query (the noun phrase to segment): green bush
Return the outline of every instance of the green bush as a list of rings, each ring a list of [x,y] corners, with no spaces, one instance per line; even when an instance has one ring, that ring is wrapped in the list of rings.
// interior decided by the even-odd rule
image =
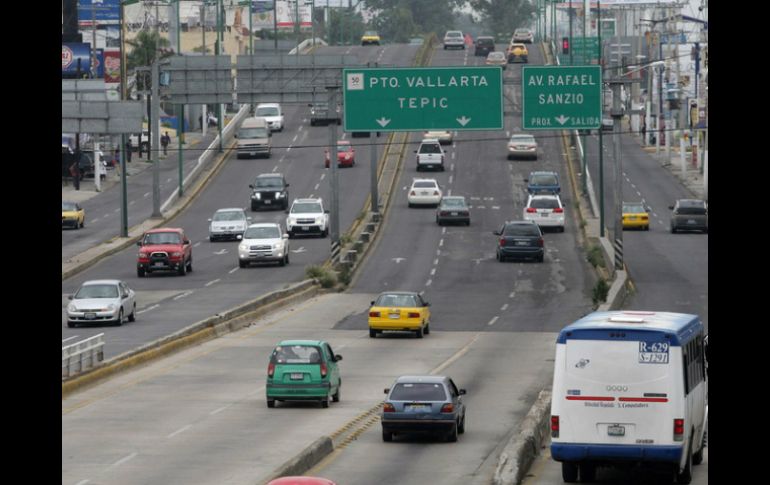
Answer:
[[[607,282],[603,279],[599,279],[599,280],[594,287],[592,293],[592,299],[595,306],[597,306],[602,303],[606,301],[609,289]]]
[[[330,272],[325,272],[319,279],[320,283],[323,288],[331,288],[335,286],[337,282],[337,279],[334,273]]]
[[[589,248],[587,256],[588,261],[595,267],[605,267],[605,264],[602,252],[601,247],[597,245],[594,245]]]
[[[351,270],[350,272],[349,266],[345,265],[343,265],[339,273],[338,278],[340,282],[346,286],[350,284],[352,277]]]
[[[306,268],[306,277],[313,279],[319,278],[326,273],[324,269],[320,266],[316,265],[311,265]]]

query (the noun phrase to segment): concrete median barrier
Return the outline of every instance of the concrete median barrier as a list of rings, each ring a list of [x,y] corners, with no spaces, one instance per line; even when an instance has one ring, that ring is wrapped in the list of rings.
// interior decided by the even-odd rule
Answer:
[[[259,484],[264,484],[275,479],[286,476],[295,476],[302,475],[322,460],[322,459],[334,451],[331,437],[323,436],[319,438],[297,455],[287,461],[277,469],[269,476],[257,482]]]

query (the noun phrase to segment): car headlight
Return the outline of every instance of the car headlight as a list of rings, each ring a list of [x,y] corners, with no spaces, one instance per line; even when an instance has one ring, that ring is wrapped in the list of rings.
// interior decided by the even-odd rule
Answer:
[[[282,198],[282,193],[280,192],[275,192],[275,198]]]
[[[109,304],[106,309],[106,311],[113,311],[117,308],[116,304]]]
[[[277,249],[281,249],[282,247],[282,243],[275,243],[272,248],[275,250]]]
[[[296,224],[296,219],[291,217],[290,217],[288,218],[287,219],[287,225],[292,225]]]
[[[145,252],[139,252],[138,257],[144,259],[149,257],[149,254]]]
[[[252,194],[252,198],[257,199],[257,200],[261,199],[261,194],[257,192],[257,193]]]
[[[70,312],[74,312],[78,311],[77,308],[74,303],[70,303],[67,307],[67,311]]]
[[[180,252],[172,252],[171,255],[173,257],[181,257],[182,255],[182,253]]]
[[[239,245],[239,250],[242,251],[247,251],[249,248],[249,244],[247,243],[243,243]]]

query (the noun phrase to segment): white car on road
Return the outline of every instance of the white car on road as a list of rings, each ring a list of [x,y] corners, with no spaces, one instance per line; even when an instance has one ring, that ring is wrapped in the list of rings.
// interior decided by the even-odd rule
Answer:
[[[438,139],[434,138],[426,138],[422,140],[419,149],[415,150],[416,156],[417,171],[433,168],[437,168],[442,171],[446,170],[444,166],[445,157],[445,153]]]
[[[411,186],[408,191],[408,205],[410,208],[416,205],[425,205],[438,206],[443,195],[437,181],[434,179],[414,178]]]
[[[278,223],[257,223],[249,226],[244,233],[243,239],[239,245],[238,249],[239,267],[243,268],[248,266],[251,262],[278,262],[279,266],[284,266],[289,263],[289,253],[290,247],[288,239],[288,234],[283,233]]]
[[[291,238],[298,235],[308,235],[314,233],[319,234],[323,238],[327,237],[329,222],[329,211],[324,209],[323,203],[321,198],[314,199],[308,198],[295,199],[289,210],[289,214],[286,220],[286,228],[290,239]]]
[[[523,220],[535,222],[540,228],[552,227],[556,228],[560,232],[564,232],[565,222],[565,218],[564,207],[558,195],[529,195],[527,204],[523,211]]]
[[[75,294],[68,297],[71,302],[66,307],[68,327],[72,328],[78,324],[89,323],[112,323],[120,326],[126,319],[130,322],[135,321],[136,309],[136,296],[134,291],[124,282],[120,280],[93,280],[84,282]]]
[[[251,218],[246,215],[245,211],[241,208],[226,208],[217,210],[211,219],[207,219],[210,224],[209,231],[209,240],[212,242],[218,239],[241,239],[243,234],[247,227]]]
[[[255,110],[255,117],[265,118],[271,130],[272,131],[282,131],[284,126],[284,117],[282,113],[281,105],[277,103],[260,103]]]

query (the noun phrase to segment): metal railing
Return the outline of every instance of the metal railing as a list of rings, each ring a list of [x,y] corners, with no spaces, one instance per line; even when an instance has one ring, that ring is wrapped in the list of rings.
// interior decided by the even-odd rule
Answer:
[[[78,373],[87,368],[93,367],[103,360],[104,333],[99,334],[73,344],[62,347],[62,377],[69,377],[74,373]]]

